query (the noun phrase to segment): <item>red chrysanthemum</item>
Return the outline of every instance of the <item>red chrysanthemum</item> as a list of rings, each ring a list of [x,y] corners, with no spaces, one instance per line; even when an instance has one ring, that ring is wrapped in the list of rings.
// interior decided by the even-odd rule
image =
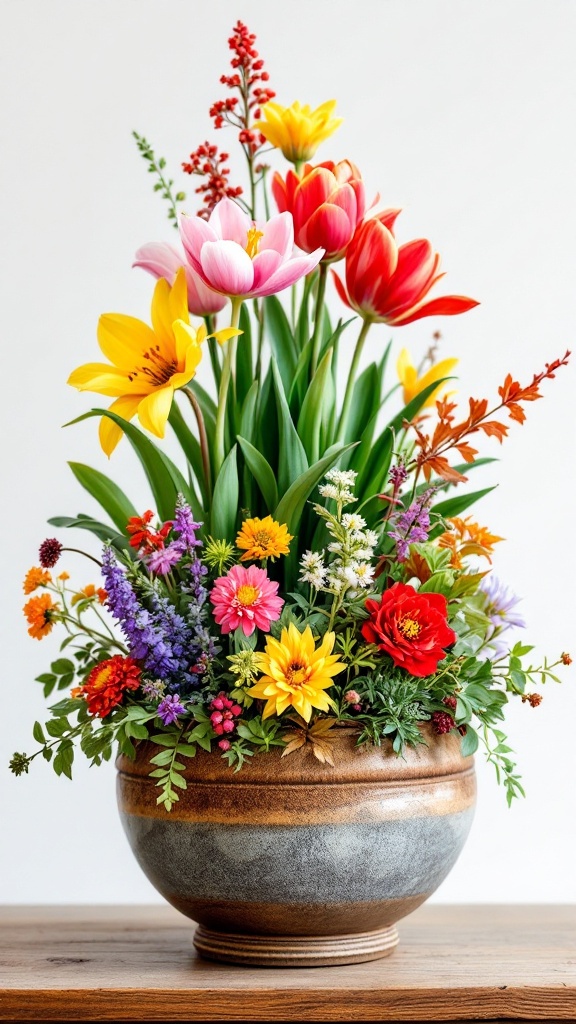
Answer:
[[[141,671],[132,658],[116,655],[100,663],[91,672],[85,684],[77,690],[77,694],[85,695],[90,713],[101,718],[106,717],[122,700],[125,690],[135,690],[139,687]]]
[[[382,594],[381,601],[366,600],[366,608],[371,618],[362,625],[362,633],[365,639],[390,656],[396,666],[401,667],[414,676],[424,677],[435,673],[439,661],[445,657],[445,648],[456,642],[457,636],[447,623],[447,600],[442,594],[417,592],[412,586],[398,582]]]

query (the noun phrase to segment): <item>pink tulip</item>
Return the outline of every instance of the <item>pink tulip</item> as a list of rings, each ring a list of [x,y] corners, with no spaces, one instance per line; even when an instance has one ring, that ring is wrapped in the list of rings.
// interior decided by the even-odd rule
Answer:
[[[185,270],[188,296],[188,306],[190,313],[204,317],[219,312],[226,305],[226,298],[207,287],[199,276],[187,262],[185,255],[168,243],[161,242],[146,244],[138,249],[135,255],[134,267],[142,267],[158,279],[165,278],[171,286],[175,279],[178,269],[183,266]]]
[[[321,260],[325,250],[318,249],[308,255],[294,250],[294,233],[292,216],[288,213],[277,214],[260,227],[246,215],[234,201],[224,198],[214,208],[208,221],[198,217],[182,217],[180,223],[181,238],[190,264],[208,287],[232,298],[246,298],[270,295],[282,291],[313,270]]]

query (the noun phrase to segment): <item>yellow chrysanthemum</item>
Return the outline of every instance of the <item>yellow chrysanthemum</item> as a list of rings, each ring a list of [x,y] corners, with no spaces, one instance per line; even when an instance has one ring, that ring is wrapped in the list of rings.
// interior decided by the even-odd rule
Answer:
[[[53,581],[50,572],[42,568],[36,567],[32,567],[26,574],[23,584],[24,593],[28,595],[38,588],[46,586]]]
[[[282,630],[280,641],[268,636],[265,652],[256,654],[258,668],[264,675],[246,692],[252,697],[267,700],[262,718],[281,714],[289,707],[293,707],[306,722],[310,721],[313,708],[327,712],[332,705],[330,699],[324,691],[332,685],[333,677],[345,669],[345,664],[338,660],[338,655],[331,654],[335,640],[335,634],[331,632],[325,634],[319,647],[315,649],[313,634],[308,625],[301,634],[293,623],[288,628]]]
[[[203,324],[197,330],[190,325],[185,270],[181,267],[171,287],[165,279],[160,279],[155,286],[151,310],[152,327],[135,318],[121,314],[106,314],[100,317],[98,328],[98,344],[110,363],[91,363],[82,365],[71,374],[68,383],[82,391],[89,391],[115,398],[109,410],[129,421],[136,413],[143,427],[159,437],[163,438],[175,390],[184,386],[193,378],[202,356],[202,343],[208,335]],[[122,436],[122,429],[107,417],[100,422],[99,438],[104,451],[109,457]],[[240,333],[237,329],[229,329],[213,334],[221,343]]]
[[[289,554],[289,543],[293,538],[288,532],[286,524],[280,524],[269,515],[263,519],[255,517],[244,521],[236,539],[236,546],[245,552],[240,556],[240,561],[258,561],[268,558],[275,559],[279,556]]]
[[[399,354],[397,364],[397,371],[400,382],[403,387],[403,397],[405,404],[409,403],[412,399],[428,386],[438,380],[450,375],[459,360],[455,358],[445,359],[435,364],[419,378],[417,368],[412,364],[408,350],[404,348]],[[438,388],[433,390],[424,403],[423,408],[433,405],[444,385],[438,385]]]
[[[342,123],[342,119],[333,117],[336,101],[332,100],[324,103],[314,110],[308,105],[302,106],[297,100],[289,107],[284,107],[274,102],[268,102],[262,109],[263,118],[258,125],[259,130],[273,146],[280,149],[287,160],[298,165],[312,158],[321,142],[330,136]]]

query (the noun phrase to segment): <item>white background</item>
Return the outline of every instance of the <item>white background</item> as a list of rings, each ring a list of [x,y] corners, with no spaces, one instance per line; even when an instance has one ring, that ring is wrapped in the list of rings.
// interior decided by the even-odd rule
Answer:
[[[31,724],[45,713],[40,688],[33,680],[57,651],[54,636],[39,643],[28,638],[21,613],[23,573],[35,560],[48,516],[94,510],[66,467],[67,458],[88,463],[114,476],[142,509],[150,502],[138,468],[125,442],[108,467],[97,445],[95,421],[61,431],[61,425],[88,408],[92,400],[65,386],[67,375],[77,364],[98,358],[94,330],[101,311],[122,311],[146,318],[152,280],[129,265],[139,244],[173,234],[129,133],[134,127],[151,139],[189,190],[178,164],[205,138],[214,136],[206,111],[224,91],[217,81],[228,62],[227,35],[239,15],[255,30],[280,102],[319,102],[335,96],[345,124],[319,154],[319,159],[351,157],[361,168],[370,193],[381,192],[383,204],[405,207],[397,229],[401,242],[423,234],[442,252],[446,290],[480,298],[480,308],[460,318],[425,320],[394,332],[397,347],[406,344],[419,359],[435,328],[443,332],[442,355],[459,355],[460,395],[493,396],[508,370],[523,382],[573,343],[576,286],[575,141],[574,0],[291,0],[290,4],[220,0],[217,4],[175,0],[3,0],[2,244],[2,595],[2,763],[16,750],[32,751]],[[461,859],[435,898],[444,901],[576,901],[573,848],[576,698],[572,668],[562,689],[549,684],[539,710],[519,705],[509,715],[509,733],[522,768],[528,799],[507,811],[503,793],[479,757],[479,803],[474,828]],[[574,367],[544,385],[545,399],[529,407],[525,426],[513,425],[501,452],[492,440],[481,449],[503,460],[474,476],[474,485],[500,484],[478,511],[479,519],[507,539],[495,557],[496,570],[524,599],[521,607],[540,656],[576,648],[574,621]],[[42,760],[20,780],[1,768],[1,829],[0,902],[134,902],[159,900],[133,860],[116,816],[113,767],[97,770],[78,764],[75,783],[57,779]],[[89,563],[71,555],[67,567],[80,587],[92,580]],[[372,353],[380,349],[391,333],[382,326],[373,330]],[[228,149],[233,139],[222,132],[215,139]]]

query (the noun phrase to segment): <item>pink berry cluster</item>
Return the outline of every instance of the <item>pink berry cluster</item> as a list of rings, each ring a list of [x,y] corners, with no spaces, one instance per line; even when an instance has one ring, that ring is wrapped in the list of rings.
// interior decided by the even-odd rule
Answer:
[[[357,711],[357,712],[362,710],[362,705],[360,696],[357,691],[353,690],[348,690],[344,695],[344,701],[349,705],[351,710]]]
[[[440,735],[450,732],[455,726],[454,718],[448,712],[436,711],[432,715],[432,725],[435,732]],[[457,704],[456,698],[452,696],[447,696],[443,699],[443,703],[453,711],[455,711]]]
[[[215,733],[223,738],[218,741],[218,746],[221,750],[226,751],[230,749],[231,745],[230,739],[223,735],[230,736],[234,731],[237,724],[235,720],[242,714],[242,710],[241,706],[235,703],[222,692],[210,703],[210,721]]]

